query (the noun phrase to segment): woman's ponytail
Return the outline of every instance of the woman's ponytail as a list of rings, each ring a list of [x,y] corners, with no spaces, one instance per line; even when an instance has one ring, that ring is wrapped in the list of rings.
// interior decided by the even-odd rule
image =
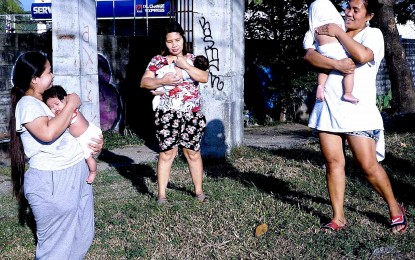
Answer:
[[[9,150],[11,161],[11,175],[13,187],[13,193],[17,200],[21,202],[23,198],[23,187],[25,167],[25,160],[23,146],[21,141],[20,134],[16,130],[16,121],[15,112],[17,103],[21,98],[24,94],[23,90],[22,90],[15,86],[11,90],[11,104],[9,125],[10,137]]]

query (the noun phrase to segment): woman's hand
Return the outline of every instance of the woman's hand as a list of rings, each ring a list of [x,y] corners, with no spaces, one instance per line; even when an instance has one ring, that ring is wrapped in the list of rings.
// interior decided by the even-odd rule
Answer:
[[[355,64],[352,59],[348,58],[343,58],[345,59],[338,60],[336,67],[336,69],[344,74],[349,74],[354,73],[355,67],[356,67]]]
[[[330,24],[326,24],[319,27],[315,28],[315,33],[319,35],[327,35],[332,37],[336,37],[337,35],[338,30],[341,29],[338,25],[333,23],[328,23]]]
[[[102,150],[104,142],[103,137],[103,135],[99,135],[100,139],[92,138],[90,143],[88,143],[88,147],[93,151],[92,154],[92,155],[96,155],[97,154]]]
[[[69,103],[73,105],[76,109],[77,108],[81,105],[81,101],[79,97],[76,93],[71,93],[73,94],[68,94],[66,97],[67,102],[69,105]]]
[[[186,69],[190,67],[188,66],[192,66],[187,62],[187,58],[184,56],[177,56],[177,58],[175,62],[177,67],[182,69]]]
[[[173,72],[169,72],[164,75],[162,79],[163,79],[164,83],[163,85],[176,85],[181,83],[182,81],[182,79],[174,73]]]

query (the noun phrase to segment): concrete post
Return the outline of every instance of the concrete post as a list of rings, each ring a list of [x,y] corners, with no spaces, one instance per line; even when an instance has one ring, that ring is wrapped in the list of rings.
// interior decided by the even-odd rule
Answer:
[[[244,97],[243,97],[244,85],[244,0],[194,0],[194,19],[193,23],[194,33],[194,55],[204,54],[209,60],[210,64],[209,71],[210,71],[209,82],[201,88],[202,96],[202,108],[207,118],[208,122],[205,135],[202,144],[202,153],[209,156],[222,157],[232,148],[241,145],[243,141],[243,115]]]
[[[73,0],[69,1],[53,1],[52,30],[52,50],[53,62],[54,84],[62,85],[69,93],[75,92],[80,96],[82,103],[80,110],[88,120],[99,126],[100,122],[98,82],[97,36],[96,23],[96,5],[95,0]]]

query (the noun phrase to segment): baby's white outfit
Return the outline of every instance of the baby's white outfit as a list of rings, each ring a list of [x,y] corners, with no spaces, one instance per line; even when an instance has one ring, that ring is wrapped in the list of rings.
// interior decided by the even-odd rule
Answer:
[[[156,71],[156,78],[160,78],[164,77],[164,75],[168,73],[172,73],[176,74],[176,70],[175,69],[176,65],[175,63],[171,63],[171,64],[166,65]],[[153,97],[152,105],[154,111],[155,111],[160,103],[161,95],[157,95]],[[164,86],[156,88],[155,91],[159,91],[168,92],[174,88],[176,87],[172,85],[164,85]],[[182,80],[185,81],[192,81],[191,77],[190,76],[186,71],[182,69],[181,71],[182,73]],[[191,59],[187,58],[187,63],[193,66],[193,63]]]
[[[341,27],[345,32],[345,26],[344,21],[342,17],[333,4],[328,0],[316,0],[310,5],[309,10],[309,30],[306,36],[307,39],[310,43],[315,41],[314,33],[316,28],[323,25],[330,23],[334,23],[341,26]],[[331,43],[317,46],[317,51],[321,54],[327,57],[338,60],[343,59],[348,57],[345,50],[342,45],[338,42]]]
[[[88,145],[91,141],[91,137],[92,138],[100,139],[100,135],[102,135],[102,130],[91,122],[89,122],[89,125],[85,132],[83,133],[78,137],[76,139],[80,145],[83,151],[85,160],[86,159],[88,159],[93,151],[88,146]],[[77,111],[76,109],[72,117],[71,124],[75,123],[77,119]]]

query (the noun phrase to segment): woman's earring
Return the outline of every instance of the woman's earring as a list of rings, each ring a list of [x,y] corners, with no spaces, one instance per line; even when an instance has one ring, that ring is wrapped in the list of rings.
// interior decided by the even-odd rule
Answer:
[[[368,19],[366,22],[366,27],[369,27],[370,25],[370,23]]]

